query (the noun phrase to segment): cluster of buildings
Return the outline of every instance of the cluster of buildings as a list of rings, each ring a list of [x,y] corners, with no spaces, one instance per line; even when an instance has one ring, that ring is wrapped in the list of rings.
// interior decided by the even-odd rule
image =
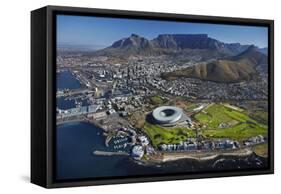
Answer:
[[[98,98],[92,99],[94,98],[89,95],[85,94],[84,96],[83,94],[83,99],[87,99],[90,105],[88,106],[81,106],[81,104],[76,104],[76,107],[67,109],[58,109],[57,107],[57,119],[62,119],[70,117],[81,116],[87,116],[88,118],[99,119],[112,114],[117,113],[122,116],[126,116],[132,112],[141,109],[145,104],[142,96],[137,95],[131,96],[133,95],[121,95],[113,97],[107,98]],[[76,100],[74,101],[81,101],[82,98],[78,96],[78,97],[70,97]],[[68,96],[65,100],[69,98]]]
[[[152,155],[156,153],[155,149],[150,145],[145,146],[139,145],[135,145],[134,147],[133,145],[131,152],[131,156],[135,159],[139,160],[140,159],[145,155]]]
[[[131,156],[136,159],[141,159],[142,158],[144,154],[144,150],[142,146],[138,145],[134,145],[136,146],[133,146],[131,153]]]
[[[68,117],[78,116],[85,115],[90,115],[96,112],[100,109],[100,105],[90,105],[88,106],[82,106],[68,109],[64,110],[60,109],[57,108],[57,119],[62,119]]]
[[[132,148],[131,152],[131,156],[136,159],[141,159],[144,155],[145,154],[151,154],[155,153],[154,148],[151,146],[149,141],[147,137],[143,135],[137,135],[136,141],[135,142]]]
[[[132,96],[120,96],[114,97],[109,100],[108,99],[107,106],[111,107],[114,105],[116,111],[117,111],[124,116],[131,112],[141,109],[145,104],[142,96],[136,95]]]
[[[212,100],[231,99],[235,100],[248,99],[266,99],[268,94],[267,87],[267,79],[262,77],[251,81],[236,83],[219,83],[208,81],[202,81],[198,79],[186,78],[180,78],[173,80],[166,80],[162,77],[163,73],[171,72],[185,68],[194,65],[199,62],[192,60],[183,63],[173,58],[163,56],[145,57],[132,57],[122,62],[116,62],[112,63],[107,57],[92,57],[87,55],[83,56],[69,55],[70,56],[62,55],[63,56],[58,55],[57,62],[60,67],[74,67],[84,71],[83,75],[77,71],[76,74],[80,76],[81,80],[85,83],[93,86],[93,82],[100,82],[114,83],[114,90],[127,90],[131,91],[135,94],[147,95],[151,92],[151,88],[155,88],[155,90],[160,90],[171,95]],[[86,77],[87,71],[89,75]]]
[[[205,151],[216,150],[237,149],[241,147],[240,146],[239,142],[228,139],[221,139],[204,141],[198,142],[197,139],[193,138],[188,138],[188,140],[183,142],[181,142],[178,144],[161,144],[158,148],[162,151],[168,152],[175,151],[192,151],[201,150]]]
[[[250,138],[243,142],[245,146],[249,146],[263,143],[266,141],[266,137],[265,137],[261,135],[257,135],[259,136],[255,136]]]
[[[159,149],[162,151],[168,152],[177,151],[193,151],[200,150],[204,151],[217,150],[226,150],[237,149],[242,147],[238,141],[234,141],[230,139],[218,139],[203,141],[199,142],[194,138],[188,138],[188,140],[183,142],[181,142],[178,144],[163,144],[159,145]],[[257,135],[259,136],[252,137],[248,139],[243,142],[243,146],[246,147],[255,145],[260,144],[266,142],[266,137],[265,137],[261,135]]]
[[[147,83],[155,88],[164,92],[172,95],[185,97],[192,98],[196,99],[196,98],[212,100],[220,100],[231,99],[235,100],[248,99],[266,99],[268,92],[267,87],[267,83],[264,79],[237,83],[219,83],[208,81],[202,81],[198,79],[186,78],[180,78],[173,80],[166,80],[161,77],[154,77],[154,79],[149,79]]]
[[[254,80],[236,83],[218,83],[209,81],[205,81],[197,80],[199,87],[200,85],[200,89],[198,92],[197,97],[199,98],[212,100],[214,101],[219,100],[230,99],[235,100],[252,99],[250,100],[257,99],[267,99],[268,92],[267,88],[267,82],[262,79],[257,79],[259,80]]]
[[[149,84],[157,89],[161,90],[165,93],[171,94],[171,95],[188,97],[193,98],[197,97],[197,94],[199,90],[200,89],[197,81],[193,79],[185,78],[181,78],[176,80],[168,81],[160,77],[157,77],[148,81]]]
[[[145,135],[141,134],[138,134],[133,128],[129,128],[123,127],[119,129],[118,130],[119,133],[121,131],[128,135],[129,142],[130,143],[126,144],[131,146],[131,151],[130,149],[131,156],[135,159],[140,159],[146,154],[151,154],[155,153],[155,152],[154,148],[150,145],[150,143],[148,139]],[[120,141],[119,139],[118,141]]]

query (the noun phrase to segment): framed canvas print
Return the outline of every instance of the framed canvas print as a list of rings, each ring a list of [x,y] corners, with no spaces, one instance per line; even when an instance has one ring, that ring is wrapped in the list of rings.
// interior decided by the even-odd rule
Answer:
[[[273,174],[273,20],[267,20],[217,17],[98,9],[48,6],[31,12],[31,176],[31,182],[48,188],[89,185],[124,183],[242,175]]]

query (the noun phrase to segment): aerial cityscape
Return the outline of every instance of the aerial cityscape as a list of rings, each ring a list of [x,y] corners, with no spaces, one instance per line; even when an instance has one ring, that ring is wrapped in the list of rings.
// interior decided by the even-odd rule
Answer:
[[[210,24],[202,24],[124,19],[117,19],[80,16],[57,16],[57,35],[57,109],[56,113],[57,123],[56,158],[57,170],[56,175],[58,179],[67,179],[124,176],[197,172],[214,172],[220,170],[232,170],[265,168],[268,164],[268,80],[267,29],[263,27],[256,27]]]

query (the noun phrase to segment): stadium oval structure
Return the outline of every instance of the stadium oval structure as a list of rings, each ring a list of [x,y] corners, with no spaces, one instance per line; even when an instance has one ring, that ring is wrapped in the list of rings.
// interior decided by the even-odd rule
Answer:
[[[153,110],[152,115],[156,122],[160,124],[174,124],[181,119],[183,113],[182,109],[177,107],[171,106],[162,106]]]

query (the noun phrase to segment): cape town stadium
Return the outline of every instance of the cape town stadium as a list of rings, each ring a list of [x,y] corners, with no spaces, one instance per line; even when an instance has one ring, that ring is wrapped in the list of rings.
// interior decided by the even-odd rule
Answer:
[[[162,106],[153,110],[152,115],[155,120],[158,124],[175,124],[182,118],[183,114],[183,113],[182,109],[177,107],[171,106]]]

